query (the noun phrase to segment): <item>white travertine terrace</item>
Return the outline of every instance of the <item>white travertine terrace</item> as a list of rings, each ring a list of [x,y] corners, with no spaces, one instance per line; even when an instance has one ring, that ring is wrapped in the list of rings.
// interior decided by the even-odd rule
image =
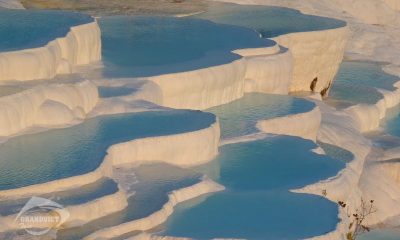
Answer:
[[[310,91],[312,82],[316,80],[313,91],[327,95],[330,87],[342,61],[349,31],[348,26],[338,28],[318,31],[291,33],[272,38],[280,45],[262,48],[244,49],[232,51],[242,56],[241,59],[226,64],[195,70],[149,77],[148,80],[156,83],[162,99],[155,103],[168,107],[176,108],[205,109],[230,102],[242,97],[247,92],[255,92],[281,94],[299,91]]]
[[[348,166],[335,177],[306,187],[296,191],[316,194],[321,195],[323,190],[327,191],[327,198],[333,201],[345,201],[352,211],[359,206],[361,197],[366,200],[373,199],[376,207],[378,211],[367,218],[365,223],[371,226],[398,226],[400,211],[398,207],[400,192],[398,187],[400,170],[398,163],[382,162],[387,159],[393,159],[399,156],[398,151],[395,149],[388,151],[382,156],[381,151],[374,149],[370,140],[366,139],[362,132],[376,130],[379,126],[380,120],[385,117],[387,108],[397,105],[400,101],[399,81],[393,85],[397,88],[392,91],[384,90],[380,90],[384,96],[378,103],[371,105],[357,105],[341,111],[336,111],[322,103],[318,103],[322,112],[322,123],[317,140],[344,148],[354,154],[354,160],[346,165]],[[314,239],[342,239],[343,235],[347,230],[348,224],[347,212],[340,210],[340,217],[343,221],[338,224],[336,231],[330,233],[326,235],[313,238]]]
[[[192,71],[162,75],[148,78],[153,84],[145,85],[136,97],[142,98],[164,106],[177,108],[204,109],[226,103],[242,97],[247,92],[257,92],[286,94],[291,91],[309,91],[312,80],[317,79],[314,91],[321,92],[329,87],[342,60],[348,35],[348,27],[327,30],[286,34],[273,39],[280,45],[266,48],[235,50],[242,58],[227,64]],[[335,111],[321,103],[313,111],[258,122],[258,126],[261,130],[269,133],[293,135],[313,140],[319,140],[342,147],[354,153],[355,159],[335,178],[298,190],[318,194],[327,189],[330,200],[345,200],[354,206],[365,189],[357,185],[364,168],[364,162],[372,146],[360,133],[377,127],[387,108],[399,102],[399,93],[388,93],[383,100],[375,106],[357,106],[344,112]],[[139,139],[110,146],[108,153],[100,167],[94,171],[83,175],[15,189],[0,191],[0,198],[14,198],[64,190],[70,190],[96,181],[105,176],[112,177],[112,168],[119,164],[163,161],[182,166],[191,166],[200,164],[210,160],[217,154],[219,141],[219,126],[217,122],[208,128],[192,132],[174,135]],[[0,135],[9,136],[36,125],[50,126],[67,124],[76,119],[82,119],[95,107],[98,97],[97,89],[91,82],[84,82],[84,91],[64,89],[76,89],[73,85],[54,86],[32,89],[18,94],[0,98],[0,119]],[[57,73],[73,73],[75,66],[99,60],[101,48],[100,35],[97,22],[73,27],[66,37],[54,40],[44,47],[40,48],[0,54],[0,80],[28,80],[54,77]],[[137,230],[145,231],[163,223],[170,214],[177,203],[208,193],[222,190],[224,188],[208,179],[204,180],[196,185],[172,192],[169,196],[169,202],[160,210],[145,218],[97,231],[90,235],[86,239],[107,239]],[[82,206],[70,207],[70,211],[77,214],[71,226],[87,220],[93,220],[111,213],[102,211],[106,209],[104,199],[113,198],[121,208],[126,206],[126,198],[119,192]],[[339,225],[337,231],[323,237],[327,239],[338,239],[344,225]],[[27,71],[17,71],[16,61],[23,64]],[[383,210],[378,222],[385,218],[386,211]],[[392,176],[398,174],[392,170],[388,175]],[[392,8],[399,7],[393,2]],[[84,215],[92,216],[83,220]],[[320,108],[322,112],[322,125]]]
[[[196,166],[207,162],[214,158],[218,154],[218,150],[220,135],[220,130],[219,123],[217,122],[207,128],[192,132],[156,137],[142,138],[111,146],[108,150],[107,160],[111,161],[113,165],[134,164],[138,164],[150,162],[162,161],[173,165],[184,166]],[[158,146],[156,152],[154,146]]]
[[[142,163],[161,162],[165,162],[179,166],[193,166],[201,164],[211,160],[215,157],[218,152],[220,133],[219,123],[216,122],[206,128],[195,131],[178,134],[137,139],[132,141],[113,145],[108,148],[106,156],[101,165],[95,170],[85,174],[24,187],[0,191],[0,199],[13,199],[53,192],[65,191],[78,188],[97,181],[104,177],[108,177],[112,178],[114,166],[129,164],[138,165]]]
[[[400,82],[393,84],[397,89],[393,91],[384,90],[382,89],[377,89],[383,94],[383,98],[373,105],[360,104],[346,109],[345,111],[353,118],[358,125],[358,129],[362,132],[366,132],[374,130],[378,128],[381,120],[386,117],[386,110],[395,106],[400,103],[400,89],[398,89],[400,87]]]
[[[78,205],[64,206],[68,212],[69,216],[67,220],[60,228],[68,228],[81,225],[108,215],[122,210],[127,207],[127,196],[123,190],[116,191],[116,193],[99,198],[95,199],[92,201]],[[15,215],[10,215],[0,218],[0,232],[4,232],[16,230],[20,229],[19,223],[15,221],[17,214],[13,214]]]
[[[112,167],[108,161],[103,161],[103,163],[95,170],[86,174],[65,178],[44,183],[37,184],[28,186],[0,191],[0,199],[3,200],[15,199],[34,196],[44,194],[51,192],[58,192],[76,189],[85,185],[93,183],[101,179],[106,176],[112,176]]]
[[[199,109],[201,110],[231,102],[244,96],[245,93],[254,92],[280,94],[287,94],[292,80],[292,56],[290,50],[281,49],[275,45],[272,47],[236,50],[235,52],[242,55],[242,58],[226,64],[185,72],[167,74],[150,77],[147,79],[157,84],[148,90],[156,92],[152,94],[141,93],[147,89],[139,92],[145,100],[154,101],[158,104],[168,107],[186,109]]]
[[[329,88],[338,70],[343,58],[344,52],[347,42],[349,30],[347,26],[344,27],[326,30],[294,33],[289,33],[273,38],[274,41],[290,50],[293,56],[293,78],[290,87],[290,92],[303,91],[311,91],[310,87],[313,80],[318,79],[313,92],[320,92]]]
[[[319,107],[315,106],[313,110],[303,113],[293,114],[286,116],[263,120],[258,121],[257,128],[264,132],[274,134],[285,135],[296,136],[311,140],[315,142],[316,141],[321,122],[321,113]]]
[[[11,80],[23,81],[41,79],[47,79],[52,78],[58,74],[64,74],[71,73],[75,71],[76,66],[90,63],[101,60],[101,43],[100,30],[96,21],[91,23],[85,24],[72,27],[65,37],[59,38],[49,42],[46,46],[36,48],[7,52],[0,52],[0,82]]]
[[[288,94],[292,80],[293,68],[293,57],[291,51],[287,49],[282,49],[274,53],[261,55],[253,54],[253,56],[240,54],[245,57],[247,64],[245,79],[245,92],[248,93],[255,92],[277,94]]]
[[[98,240],[103,239],[109,239],[121,236],[127,233],[134,231],[144,231],[149,230],[163,223],[173,212],[174,207],[179,203],[198,197],[205,194],[216,192],[224,190],[223,186],[205,177],[202,181],[194,185],[174,191],[169,194],[169,199],[167,203],[158,211],[144,218],[121,224],[116,226],[103,229],[99,230],[84,238],[87,240],[94,239]]]
[[[244,59],[241,59],[225,64],[192,71],[168,74],[151,77],[149,79],[157,84],[161,90],[162,100],[161,105],[174,108],[189,109],[204,109],[230,102],[240,98],[244,95],[244,78],[246,70],[246,67]]]
[[[46,86],[40,86],[11,95],[5,96],[0,98],[0,136],[8,136],[16,134],[31,127],[38,126],[54,127],[69,124],[76,120],[82,120],[96,106],[98,99],[98,93],[97,86],[88,80],[83,82],[68,84],[54,84]]]

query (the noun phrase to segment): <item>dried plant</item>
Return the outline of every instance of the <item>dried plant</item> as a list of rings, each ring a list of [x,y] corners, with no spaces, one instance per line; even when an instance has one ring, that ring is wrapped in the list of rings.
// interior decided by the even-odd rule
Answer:
[[[369,232],[370,228],[364,224],[365,221],[367,217],[376,212],[377,210],[374,205],[374,200],[366,201],[362,198],[361,197],[361,202],[359,207],[355,209],[354,213],[350,211],[348,206],[345,202],[341,201],[338,202],[338,204],[341,208],[346,209],[347,213],[347,217],[349,218],[350,222],[348,227],[348,231],[346,234],[346,239],[349,240],[356,240],[362,233]]]

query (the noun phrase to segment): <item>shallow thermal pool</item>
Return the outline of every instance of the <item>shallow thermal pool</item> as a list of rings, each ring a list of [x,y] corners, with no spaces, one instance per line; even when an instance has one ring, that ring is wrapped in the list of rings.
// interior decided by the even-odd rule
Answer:
[[[13,10],[0,8],[0,36],[8,36],[0,38],[0,52],[11,51],[29,48],[41,47],[47,44],[48,42],[60,37],[64,37],[69,31],[71,27],[92,22],[94,21],[92,17],[84,14],[72,12],[60,11],[30,10]]]
[[[278,95],[255,93],[250,94],[247,94],[242,98],[227,104],[211,108],[206,110],[214,114],[218,117],[221,127],[221,134],[222,138],[231,138],[250,134],[258,132],[256,125],[257,121],[267,119],[284,116],[289,114],[293,114],[311,111],[316,105],[310,101],[285,95]]]
[[[322,234],[334,230],[337,222],[337,205],[321,197],[312,195],[290,193],[289,189],[298,188],[335,175],[345,166],[343,162],[324,155],[319,155],[310,151],[317,146],[313,142],[294,137],[284,136],[277,136],[256,141],[225,145],[220,148],[220,154],[213,162],[197,168],[198,171],[209,175],[227,188],[225,191],[211,195],[205,198],[200,198],[178,205],[175,212],[166,224],[166,230],[162,234],[200,239],[222,238],[271,239],[301,239]]]
[[[57,239],[70,239],[72,240],[79,239],[95,231],[145,217],[159,210],[168,200],[168,193],[174,190],[190,186],[197,183],[201,180],[201,174],[195,172],[188,169],[181,168],[166,164],[154,164],[144,165],[131,169],[120,169],[117,174],[126,182],[132,185],[133,195],[128,198],[128,207],[122,211],[112,214],[89,223],[82,226],[64,230],[58,232]],[[131,179],[133,174],[134,180]]]
[[[69,128],[53,130],[35,134],[25,135],[13,138],[0,145],[0,186],[1,190],[21,187],[82,174],[92,171],[98,167],[105,157],[107,148],[111,145],[139,138],[166,135],[198,130],[208,127],[215,122],[215,116],[210,113],[205,113],[198,111],[167,111],[147,112],[126,114],[103,116],[88,120],[81,124]]]
[[[296,137],[284,136],[274,136],[258,140],[224,145],[220,147],[219,155],[212,162],[195,168],[200,173],[205,174],[226,187],[225,191],[194,199],[178,205],[174,213],[164,226],[165,230],[161,234],[199,239],[224,238],[269,239],[299,239],[319,235],[334,230],[337,222],[337,205],[321,197],[312,195],[292,193],[288,190],[301,187],[335,175],[345,166],[345,162],[325,155],[320,155],[310,151],[318,146],[313,142]],[[209,110],[218,116],[221,126],[221,134],[226,138],[240,136],[256,132],[255,123],[259,120],[312,110],[315,105],[307,100],[286,96],[259,94],[247,94],[244,98]],[[337,153],[332,150],[332,156]]]
[[[101,18],[99,22],[102,33],[102,43],[103,61],[105,65],[102,73],[107,77],[142,77],[186,71],[224,64],[239,59],[238,55],[231,53],[233,50],[245,48],[274,46],[274,41],[259,38],[258,34],[250,29],[234,26],[218,24],[209,21],[197,19],[164,17],[148,16],[114,16]]]
[[[227,3],[210,3],[209,8],[206,12],[192,16],[195,18],[200,18],[209,20],[220,23],[241,26],[253,29],[260,33],[262,37],[266,38],[275,37],[283,34],[295,32],[301,32],[322,30],[331,29],[346,26],[345,22],[340,20],[329,18],[302,14],[301,12],[293,9],[277,7],[252,5],[242,5]]]
[[[359,237],[360,240],[398,240],[400,237],[400,230],[398,229],[394,229],[392,230],[376,230],[372,231],[369,233],[364,234]]]
[[[377,89],[378,88],[386,90],[394,90],[393,84],[399,79],[392,75],[385,73],[382,69],[382,64],[370,62],[345,61],[341,65],[338,73],[334,81],[329,94],[328,102],[339,103],[339,105],[346,106],[354,105],[359,103],[374,104],[384,97]]]

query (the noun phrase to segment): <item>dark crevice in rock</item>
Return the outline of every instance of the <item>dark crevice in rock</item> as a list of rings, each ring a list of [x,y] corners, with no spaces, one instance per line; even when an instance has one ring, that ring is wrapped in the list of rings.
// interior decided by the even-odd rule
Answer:
[[[314,91],[317,84],[318,78],[317,76],[316,79],[315,77],[311,83],[310,88],[311,91]]]

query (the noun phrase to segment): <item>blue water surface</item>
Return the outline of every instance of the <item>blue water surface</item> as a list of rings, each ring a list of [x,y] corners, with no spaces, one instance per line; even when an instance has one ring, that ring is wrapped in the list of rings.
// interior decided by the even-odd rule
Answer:
[[[166,230],[162,234],[184,237],[191,237],[197,239],[226,238],[266,239],[301,239],[326,233],[333,230],[339,220],[337,216],[337,205],[321,197],[304,194],[297,194],[287,191],[291,189],[301,187],[335,175],[345,166],[343,162],[324,155],[319,155],[310,151],[317,146],[313,142],[294,137],[281,136],[250,142],[225,145],[220,148],[220,154],[215,161],[200,167],[196,170],[207,174],[226,187],[225,191],[200,199],[196,199],[183,204],[179,204],[171,218],[166,222]]]
[[[242,5],[227,3],[210,3],[208,10],[206,12],[192,16],[195,18],[200,18],[210,20],[219,23],[241,26],[253,29],[260,33],[263,38],[269,38],[278,36],[283,34],[295,32],[301,32],[323,30],[337,28],[345,26],[345,22],[340,20],[329,18],[302,14],[301,12],[293,9],[277,7],[252,5]]]
[[[41,47],[47,44],[48,42],[60,37],[64,37],[69,31],[71,27],[92,22],[94,21],[92,17],[84,14],[74,12],[41,10],[18,10],[4,9],[0,8],[0,52],[11,51],[29,48]]]
[[[382,69],[383,65],[379,63],[369,62],[345,61],[341,65],[337,75],[330,90],[329,99],[342,102],[347,102],[347,105],[354,105],[359,103],[374,104],[384,97],[377,89],[378,88],[392,91],[396,89],[392,85],[399,80],[398,77],[385,73]]]
[[[315,104],[310,101],[285,95],[279,95],[255,93],[247,94],[242,98],[229,103],[208,109],[206,110],[214,114],[218,117],[221,127],[221,134],[222,138],[231,138],[251,134],[258,131],[256,125],[257,121],[293,114],[310,111],[315,107]]]
[[[134,92],[137,89],[126,87],[98,87],[99,95],[102,98],[107,98],[114,97],[125,96],[130,94]]]
[[[0,190],[10,189],[83,174],[92,171],[98,167],[105,157],[107,148],[111,145],[139,138],[166,135],[198,130],[209,126],[217,120],[213,114],[196,111],[185,111],[176,110],[172,111],[166,111],[135,113],[103,116],[88,120],[81,124],[69,128],[53,130],[40,133],[20,136],[11,139],[0,146]]]
[[[400,238],[400,230],[398,229],[387,229],[385,230],[375,230],[364,234],[359,237],[360,240],[399,240]]]
[[[103,75],[110,77],[142,77],[186,71],[224,64],[239,59],[238,55],[231,53],[232,50],[244,48],[271,46],[275,44],[272,40],[261,39],[256,32],[246,28],[217,24],[206,20],[183,18],[148,16],[114,16],[101,18],[99,22],[102,33],[102,44],[104,68]]]
[[[168,200],[168,194],[172,191],[193,185],[201,181],[201,175],[193,171],[158,162],[157,164],[142,165],[133,169],[126,169],[127,172],[135,174],[137,182],[133,186],[134,194],[128,198],[128,207],[121,211],[109,215],[91,222],[82,226],[68,229],[62,230],[57,233],[57,239],[66,240],[70,240],[81,239],[94,231],[121,224],[127,222],[146,217],[159,210]]]

